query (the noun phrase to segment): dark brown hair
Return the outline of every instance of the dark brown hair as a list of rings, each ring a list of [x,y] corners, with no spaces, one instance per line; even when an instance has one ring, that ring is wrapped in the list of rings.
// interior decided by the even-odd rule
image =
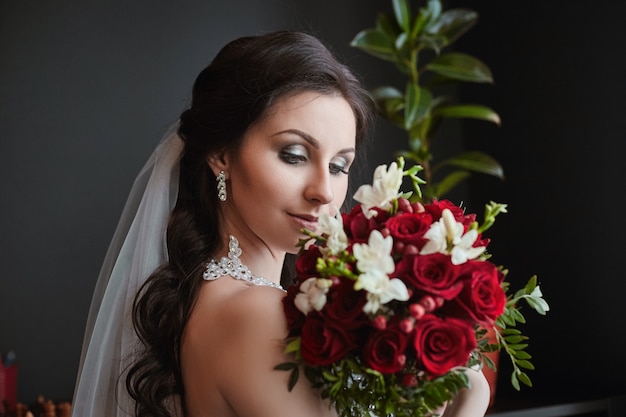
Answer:
[[[365,136],[371,116],[371,98],[351,71],[337,60],[319,40],[305,33],[282,31],[259,36],[240,38],[226,45],[199,75],[194,83],[191,107],[182,113],[178,132],[185,145],[180,164],[179,191],[177,201],[168,223],[167,242],[169,260],[150,276],[137,295],[133,308],[133,323],[143,347],[126,376],[126,387],[135,404],[135,416],[170,417],[167,405],[173,395],[178,395],[184,412],[184,392],[180,364],[180,344],[184,328],[196,300],[205,263],[221,249],[219,211],[214,175],[206,162],[207,156],[239,147],[246,131],[256,122],[262,119],[278,100],[292,94],[308,91],[343,96],[351,106],[357,123],[357,144]]]

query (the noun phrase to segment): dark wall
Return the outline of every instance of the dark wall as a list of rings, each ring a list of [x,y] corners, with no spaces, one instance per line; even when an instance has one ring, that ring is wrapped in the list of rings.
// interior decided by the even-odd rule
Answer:
[[[501,217],[492,231],[492,254],[510,269],[510,281],[520,284],[536,273],[553,310],[544,319],[528,312],[529,324],[525,330],[531,337],[531,349],[537,369],[530,374],[536,387],[515,394],[508,383],[508,369],[500,382],[499,391],[515,398],[564,398],[574,400],[626,393],[624,350],[626,319],[624,253],[626,227],[620,212],[626,205],[626,177],[622,172],[626,155],[624,100],[626,96],[626,26],[622,23],[626,12],[626,2],[606,0],[592,3],[560,1],[530,3],[483,1],[472,2],[471,7],[481,13],[479,24],[467,35],[459,47],[478,56],[490,65],[495,74],[495,86],[473,86],[460,90],[464,100],[485,103],[497,109],[503,119],[500,128],[476,122],[463,123],[466,146],[488,150],[504,165],[506,180],[502,182],[476,177],[471,183],[472,204],[481,204],[491,199],[509,204],[509,213]]]

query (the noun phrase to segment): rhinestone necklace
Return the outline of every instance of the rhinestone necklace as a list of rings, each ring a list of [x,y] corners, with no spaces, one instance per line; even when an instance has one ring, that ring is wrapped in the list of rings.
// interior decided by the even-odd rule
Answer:
[[[267,286],[283,290],[282,286],[270,280],[260,276],[253,275],[247,266],[243,264],[239,258],[242,252],[237,239],[231,235],[229,242],[229,249],[227,257],[222,257],[219,262],[213,259],[207,264],[206,269],[203,275],[204,280],[212,281],[226,275],[231,276],[236,279],[242,280],[258,286]]]

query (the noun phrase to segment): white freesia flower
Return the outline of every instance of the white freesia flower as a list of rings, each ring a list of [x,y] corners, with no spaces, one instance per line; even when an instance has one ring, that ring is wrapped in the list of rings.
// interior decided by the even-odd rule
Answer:
[[[355,289],[365,289],[367,292],[367,302],[363,308],[363,312],[373,314],[383,305],[394,299],[396,300],[405,301],[409,299],[408,290],[404,282],[397,278],[390,279],[388,275],[375,270],[360,275],[355,284]]]
[[[374,313],[383,305],[394,299],[404,301],[408,300],[409,296],[406,286],[400,279],[396,278],[390,279],[388,274],[394,272],[395,266],[391,253],[393,242],[392,236],[384,238],[379,231],[375,230],[370,233],[368,244],[355,244],[353,247],[353,253],[357,261],[357,267],[361,272],[354,286],[355,290],[365,289],[368,292],[367,297],[368,302],[363,309],[365,313]]]
[[[386,209],[390,207],[390,201],[397,197],[402,183],[403,171],[395,161],[389,165],[389,170],[386,165],[378,165],[374,173],[372,186],[368,184],[360,186],[354,195],[354,199],[360,203],[364,214],[368,219],[376,216],[377,212],[371,208],[378,207],[382,209]]]
[[[299,289],[300,291],[295,297],[294,302],[295,306],[305,315],[313,310],[320,311],[326,303],[327,299],[326,295],[330,286],[332,285],[332,281],[326,279],[313,277],[306,280],[301,284]]]
[[[378,230],[374,230],[370,233],[367,245],[358,243],[353,245],[353,253],[357,261],[357,268],[364,273],[374,271],[379,271],[385,274],[389,274],[394,271],[395,265],[391,253],[393,242],[393,238],[388,235],[385,239]]]
[[[327,241],[323,253],[327,251],[331,254],[339,254],[348,247],[348,239],[344,230],[341,214],[338,211],[335,217],[326,214],[322,214],[319,216],[317,233],[327,235]]]
[[[429,240],[421,250],[421,254],[443,253],[451,255],[451,261],[455,266],[466,262],[467,260],[476,258],[483,253],[486,247],[472,247],[478,237],[478,232],[472,229],[463,234],[464,229],[463,224],[456,221],[452,213],[448,209],[444,209],[441,218],[438,222],[432,224],[430,228],[423,236]]]

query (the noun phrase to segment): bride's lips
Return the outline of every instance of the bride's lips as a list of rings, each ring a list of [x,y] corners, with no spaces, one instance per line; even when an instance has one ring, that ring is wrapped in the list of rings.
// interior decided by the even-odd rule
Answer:
[[[318,218],[315,216],[303,214],[296,214],[288,213],[292,219],[300,228],[304,228],[313,231],[317,230],[318,222]]]

